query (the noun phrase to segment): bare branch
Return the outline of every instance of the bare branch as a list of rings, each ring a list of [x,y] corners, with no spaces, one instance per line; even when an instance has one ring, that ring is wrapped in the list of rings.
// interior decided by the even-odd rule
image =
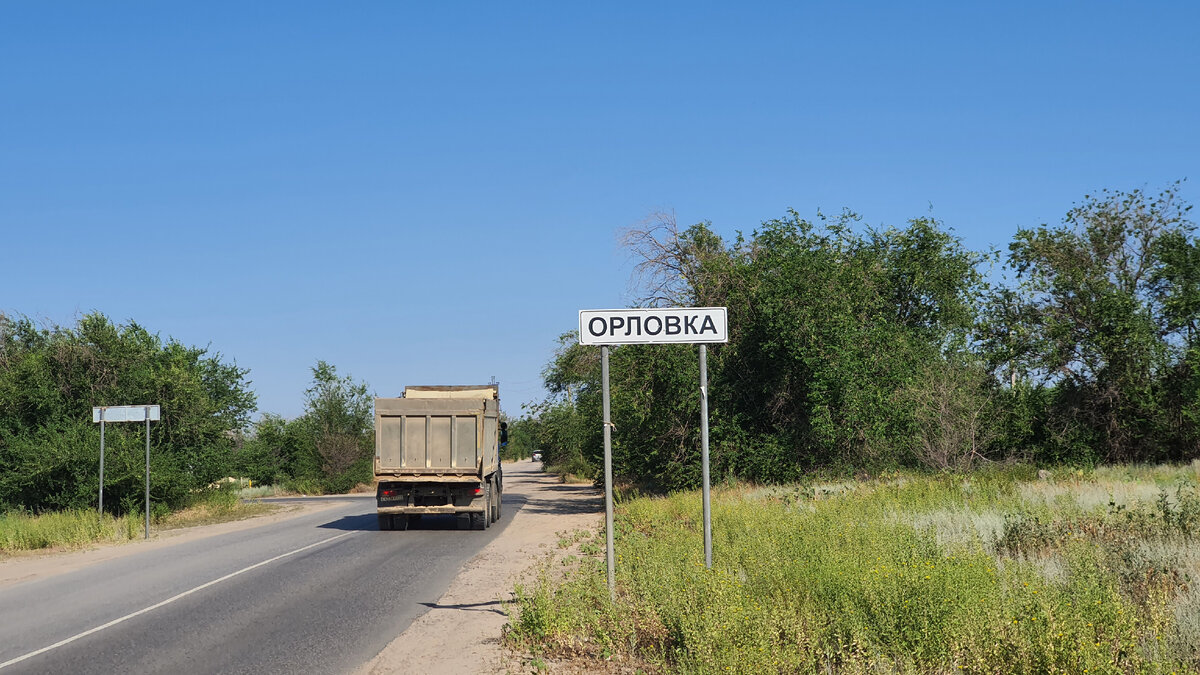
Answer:
[[[620,234],[620,242],[636,262],[630,282],[630,291],[639,306],[664,306],[688,304],[691,295],[688,280],[691,269],[684,253],[674,212],[660,211],[652,214],[638,225],[625,230]]]

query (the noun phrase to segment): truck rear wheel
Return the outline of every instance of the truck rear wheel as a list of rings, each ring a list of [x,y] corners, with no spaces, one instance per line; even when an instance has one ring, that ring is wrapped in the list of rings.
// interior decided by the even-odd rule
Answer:
[[[492,492],[492,506],[491,510],[492,514],[491,520],[494,522],[499,520],[501,516],[501,508],[502,494],[499,483],[500,482],[494,480]]]
[[[488,492],[487,493],[486,516],[489,523],[496,521],[495,508],[495,495],[496,493],[494,485],[490,479],[488,480],[487,485]]]
[[[484,498],[483,500],[485,508],[482,513],[475,513],[471,514],[471,518],[473,529],[480,530],[485,530],[489,527],[492,520],[492,514],[493,510],[492,506],[493,494],[492,484],[489,480],[484,487]]]

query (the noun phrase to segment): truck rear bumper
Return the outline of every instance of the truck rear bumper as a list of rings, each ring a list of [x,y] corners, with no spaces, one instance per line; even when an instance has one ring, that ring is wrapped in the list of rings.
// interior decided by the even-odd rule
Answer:
[[[399,515],[474,514],[486,514],[488,509],[485,489],[487,483],[476,478],[469,482],[457,481],[445,483],[427,481],[419,483],[381,480],[377,488],[377,513],[381,516]]]
[[[484,504],[474,505],[466,506],[443,505],[439,506],[377,506],[377,513],[381,515],[434,515],[457,514],[484,513],[486,508]]]

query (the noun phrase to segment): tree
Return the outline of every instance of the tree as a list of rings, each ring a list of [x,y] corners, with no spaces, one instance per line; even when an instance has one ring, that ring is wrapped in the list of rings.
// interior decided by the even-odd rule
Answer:
[[[1120,461],[1180,458],[1185,449],[1170,431],[1171,415],[1163,380],[1174,369],[1184,383],[1191,381],[1186,358],[1195,346],[1195,323],[1200,301],[1200,275],[1194,225],[1186,218],[1191,206],[1180,204],[1178,182],[1154,197],[1139,190],[1091,195],[1067,213],[1062,226],[1019,230],[1010,248],[1009,263],[1021,284],[1018,292],[1007,297],[1009,326],[992,330],[992,339],[1015,361],[1024,363],[1031,376],[1055,389],[1054,409],[1050,422],[1057,444],[1096,449],[1100,460]]]
[[[152,403],[161,405],[162,419],[151,427],[152,499],[172,507],[185,503],[190,492],[230,473],[234,436],[245,428],[256,403],[245,370],[204,348],[186,346],[173,339],[164,340],[137,323],[115,324],[99,312],[82,317],[74,327],[39,328],[29,319],[0,316],[0,505],[33,509],[89,507],[98,491],[99,430],[91,421],[92,406]],[[124,496],[140,496],[143,467],[141,457],[142,430],[123,425],[109,425],[106,440],[106,507],[117,510]]]
[[[639,306],[653,307],[672,306],[703,306],[716,304],[727,295],[726,285],[733,280],[729,252],[721,238],[712,232],[710,223],[699,223],[680,232],[673,213],[661,212],[652,215],[641,226],[625,230],[621,235],[621,243],[636,262],[631,283]]]
[[[238,455],[238,466],[244,475],[260,482],[282,483],[302,492],[345,492],[358,484],[371,482],[373,475],[374,423],[373,400],[366,382],[357,382],[350,376],[339,376],[335,367],[320,359],[311,369],[312,381],[304,393],[305,409],[301,416],[289,421],[277,415],[266,414],[256,423],[250,436]]]
[[[989,451],[993,436],[980,426],[960,438],[949,425],[948,409],[957,421],[985,419],[976,403],[989,401],[981,368],[967,356],[983,281],[978,268],[988,257],[965,249],[957,238],[933,219],[915,219],[902,228],[862,229],[851,211],[814,224],[789,211],[788,217],[767,222],[747,240],[740,234],[728,245],[703,222],[681,231],[670,214],[653,217],[644,228],[624,232],[624,240],[636,261],[634,292],[640,305],[720,305],[729,307],[730,343],[710,347],[712,437],[716,470],[763,481],[789,481],[811,466],[892,465],[922,461],[934,454],[917,440],[954,445],[952,465],[960,465]],[[624,478],[669,490],[699,483],[699,400],[695,347],[626,345],[611,349],[614,469]],[[598,353],[565,338],[545,374],[552,397],[538,411],[543,428],[556,439],[549,454],[575,452],[596,467],[600,460]],[[950,406],[938,414],[941,427],[929,424],[930,408]]]
[[[1175,231],[1165,233],[1157,244],[1163,265],[1156,273],[1156,280],[1166,290],[1163,305],[1165,323],[1173,338],[1170,343],[1175,363],[1166,376],[1164,386],[1166,392],[1168,423],[1177,438],[1181,457],[1190,452],[1193,456],[1200,451],[1200,325],[1200,246],[1188,229],[1180,228]],[[1181,210],[1186,213],[1190,205]]]
[[[988,458],[989,450],[998,437],[1002,428],[999,421],[995,382],[989,379],[985,370],[947,360],[936,360],[927,364],[898,392],[897,401],[911,409],[915,417],[914,434],[914,455],[919,462],[930,468],[941,470],[969,471]]]
[[[304,445],[302,429],[297,420],[290,421],[276,414],[265,413],[255,425],[243,445],[236,453],[235,462],[238,476],[245,477],[258,484],[282,484],[296,477],[296,467]]]
[[[304,427],[308,432],[325,481],[330,485],[344,485],[351,479],[361,482],[369,482],[369,467],[364,467],[373,455],[373,399],[365,382],[355,382],[351,376],[339,377],[335,367],[324,361],[319,361],[312,369],[313,383],[305,392]]]
[[[982,277],[978,269],[986,256],[965,249],[959,240],[931,219],[915,219],[907,227],[859,230],[853,212],[811,223],[792,211],[786,218],[766,222],[736,258],[741,281],[731,287],[731,342],[721,360],[720,388],[715,386],[718,408],[729,415],[737,430],[770,452],[757,466],[778,465],[776,447],[792,447],[795,465],[884,465],[910,462],[912,456],[913,409],[898,404],[896,395],[928,365],[965,350],[975,319],[974,299],[981,293]]]

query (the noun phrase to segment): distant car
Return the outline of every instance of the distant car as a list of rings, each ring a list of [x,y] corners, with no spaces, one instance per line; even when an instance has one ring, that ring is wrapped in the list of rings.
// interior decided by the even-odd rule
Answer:
[[[532,460],[535,461],[541,461],[543,455],[539,452],[534,452],[532,455]]]

